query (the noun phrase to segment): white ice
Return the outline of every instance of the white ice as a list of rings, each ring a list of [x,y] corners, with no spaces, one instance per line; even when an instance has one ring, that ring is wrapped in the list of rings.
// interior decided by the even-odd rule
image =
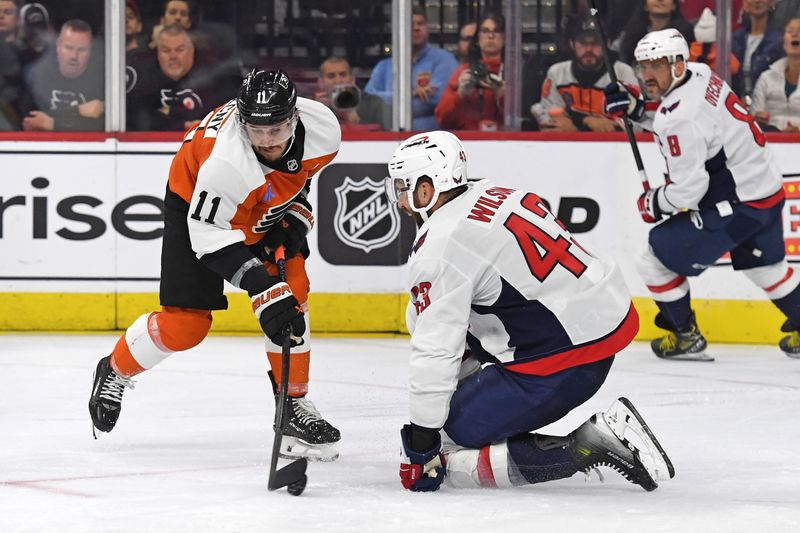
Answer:
[[[675,463],[676,477],[649,494],[607,470],[604,484],[579,474],[569,479],[508,490],[443,490],[428,495],[403,491],[398,478],[399,428],[407,419],[406,375],[407,339],[317,338],[313,347],[311,395],[323,415],[343,431],[339,462],[310,464],[308,488],[301,497],[266,490],[272,435],[273,406],[261,341],[255,337],[215,336],[139,377],[134,391],[127,391],[120,420],[114,432],[93,440],[87,407],[92,372],[99,357],[109,352],[117,338],[107,335],[0,335],[0,532],[265,532],[348,531],[371,532],[574,531],[789,532],[800,532],[800,361],[787,358],[775,346],[712,346],[716,363],[658,361],[644,344],[636,344],[620,354],[599,394],[547,430],[563,435],[623,394],[633,401]]]

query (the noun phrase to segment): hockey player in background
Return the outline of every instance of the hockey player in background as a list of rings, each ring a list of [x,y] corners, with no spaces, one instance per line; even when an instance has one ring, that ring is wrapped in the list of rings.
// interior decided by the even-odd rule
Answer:
[[[332,445],[340,439],[340,432],[326,421],[305,396],[308,389],[310,352],[307,313],[309,282],[304,265],[308,252],[306,236],[315,222],[307,198],[309,180],[336,156],[342,139],[337,119],[327,107],[315,101],[297,97],[294,83],[280,70],[252,70],[244,79],[237,97],[208,114],[196,127],[188,131],[171,165],[165,200],[165,223],[161,262],[160,311],[142,315],[130,326],[109,355],[98,362],[89,407],[95,429],[110,432],[118,421],[124,389],[132,386],[130,378],[158,364],[174,352],[187,350],[204,340],[212,323],[212,310],[227,309],[227,299],[222,292],[224,279],[250,295],[253,309],[264,333],[274,392],[281,381],[281,348],[284,328],[290,324],[293,329],[289,383],[288,426],[281,449],[283,456],[306,456],[311,459],[334,460],[339,454]],[[280,281],[273,253],[279,244],[285,246],[287,282]]]
[[[660,223],[650,230],[649,243],[639,260],[638,269],[660,310],[654,322],[668,333],[650,344],[656,356],[669,359],[714,360],[705,353],[707,343],[699,329],[691,305],[688,277],[700,275],[728,251],[734,269],[741,271],[766,293],[787,318],[781,329],[788,334],[778,344],[789,357],[800,357],[800,273],[786,262],[781,215],[785,196],[780,173],[774,164],[763,133],[746,108],[729,87],[705,64],[688,62],[689,47],[678,30],[668,29],[649,33],[640,40],[635,50],[638,73],[650,98],[661,101],[651,122],[646,113],[641,95],[630,93],[628,86],[611,84],[606,89],[607,113],[618,116],[627,114],[653,131],[667,166],[668,178],[665,185],[650,189],[639,197],[637,204],[643,220],[648,223]]]
[[[628,345],[638,330],[638,318],[618,266],[597,258],[578,244],[535,194],[482,182],[467,184],[466,154],[460,141],[451,133],[436,131],[415,135],[402,143],[390,160],[386,188],[389,198],[414,219],[419,227],[409,262],[411,301],[406,312],[411,339],[410,376],[410,423],[401,429],[403,457],[399,472],[403,486],[414,491],[436,491],[445,479],[453,487],[504,487],[559,479],[606,464],[646,490],[655,490],[659,478],[675,474],[669,460],[631,403],[622,397],[605,413],[597,413],[566,437],[529,433],[554,422],[593,396],[603,383],[617,353]],[[644,445],[638,448],[629,439],[635,435]]]

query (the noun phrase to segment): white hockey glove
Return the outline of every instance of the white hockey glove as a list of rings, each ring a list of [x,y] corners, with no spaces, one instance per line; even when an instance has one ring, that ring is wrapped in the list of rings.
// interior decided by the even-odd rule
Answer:
[[[644,222],[649,223],[655,223],[662,219],[664,215],[658,205],[658,193],[662,190],[663,186],[658,188],[650,189],[642,194],[637,201],[637,207]]]

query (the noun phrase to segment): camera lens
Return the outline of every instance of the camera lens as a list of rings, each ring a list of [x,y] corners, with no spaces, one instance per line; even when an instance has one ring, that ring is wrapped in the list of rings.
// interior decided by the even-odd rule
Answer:
[[[360,92],[358,88],[354,86],[344,86],[346,87],[341,87],[334,90],[331,96],[331,101],[334,108],[341,109],[356,108],[360,100]]]

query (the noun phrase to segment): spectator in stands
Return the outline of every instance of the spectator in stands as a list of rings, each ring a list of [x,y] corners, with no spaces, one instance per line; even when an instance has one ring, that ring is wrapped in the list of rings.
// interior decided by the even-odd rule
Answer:
[[[695,40],[690,43],[690,61],[704,63],[710,66],[712,70],[717,70],[716,25],[717,21],[716,17],[709,8],[705,8],[702,14],[694,26]],[[739,60],[732,52],[729,57],[728,66],[732,75],[736,75],[740,72],[741,64]]]
[[[777,0],[775,5],[774,16],[774,20],[780,28],[784,28],[789,21],[794,18],[800,17],[800,0]]]
[[[642,0],[595,0],[595,4],[601,16],[606,35],[610,42],[615,42]],[[577,21],[581,21],[590,16],[591,0],[567,0],[564,10],[565,16],[564,28],[569,28]],[[564,35],[566,46],[569,36]]]
[[[800,132],[800,89],[798,89],[798,81],[800,77],[800,18],[794,18],[789,21],[785,28],[783,42],[786,57],[778,60],[762,73],[757,82],[752,97],[751,111],[754,115],[756,120],[766,130],[789,132],[796,133]]]
[[[92,30],[86,21],[73,19],[64,23],[57,38],[55,54],[47,53],[31,68],[27,82],[31,100],[25,107],[30,110],[21,123],[25,131],[92,131],[104,129],[104,84],[102,64],[94,58],[92,51]]]
[[[0,41],[10,44],[14,44],[17,40],[18,27],[19,23],[19,9],[21,0],[0,0]]]
[[[430,45],[428,41],[429,30],[424,9],[415,5],[412,9],[412,34],[411,38],[412,58],[412,129],[417,130],[434,130],[438,128],[434,111],[442,96],[451,75],[458,65],[457,60],[450,52]],[[391,58],[384,58],[376,65],[364,91],[381,97],[387,105],[392,105],[393,82],[392,63]]]
[[[709,9],[716,14],[716,0],[680,0],[680,10],[684,18],[691,24],[695,24],[699,19],[705,9]],[[743,0],[732,0],[731,5],[731,16],[732,30],[737,30],[741,24],[741,17]]]
[[[194,4],[186,0],[165,0],[163,14],[160,19],[160,23],[153,27],[151,39],[149,46],[153,49],[157,48],[157,39],[162,29],[168,26],[179,25],[188,31],[192,29],[193,23]]]
[[[475,39],[475,35],[477,30],[477,22],[468,22],[461,27],[459,31],[459,42],[458,46],[457,59],[460,64],[467,63],[469,62],[469,52],[472,44]]]
[[[143,72],[139,81],[128,94],[128,130],[183,131],[193,126],[210,111],[225,102],[225,98],[217,95],[228,95],[232,89],[226,87],[208,71],[195,67],[195,47],[187,31],[180,25],[166,26],[157,37],[158,68]]]
[[[742,98],[751,96],[757,80],[761,74],[773,63],[784,56],[783,41],[783,26],[778,24],[773,18],[774,0],[744,0],[743,9],[745,13],[742,26],[733,33],[731,47],[732,52],[740,62],[742,66],[741,71],[732,77],[732,88]]]
[[[35,2],[23,5],[20,10],[19,43],[19,51],[20,61],[24,69],[38,62],[46,52],[54,47],[56,39],[55,31],[50,24],[50,18],[48,10],[40,3]]]
[[[635,63],[634,50],[639,40],[648,32],[671,28],[679,30],[688,43],[695,41],[693,28],[683,16],[678,8],[677,0],[642,0],[623,31],[619,39],[619,45],[620,59],[631,66]]]
[[[439,104],[436,108],[436,117],[442,129],[495,131],[503,128],[504,118],[503,52],[505,41],[504,20],[501,16],[490,13],[482,17],[478,24],[478,30],[474,39],[469,62],[461,64],[453,73]]]
[[[144,49],[145,45],[142,32],[143,28],[140,12],[136,0],[126,0],[125,17],[126,52],[140,51]]]
[[[610,83],[602,52],[602,39],[592,19],[586,18],[569,28],[569,45],[573,53],[573,59],[557,63],[549,68],[541,92],[542,98],[540,102],[533,105],[531,111],[541,130],[558,131],[582,131],[609,132],[621,129],[618,122],[610,119],[604,115],[604,87]],[[615,60],[614,65],[615,73],[620,81],[638,89],[639,82],[631,66]]]
[[[349,129],[359,129],[359,125],[366,129],[374,129],[391,130],[391,109],[385,104],[381,98],[373,94],[363,92],[358,88],[349,63],[346,59],[332,55],[321,64],[317,84],[318,88],[313,97],[332,109],[339,120],[343,131]]]
[[[20,121],[18,108],[22,90],[21,69],[16,52],[12,46],[0,38],[0,131],[20,130]]]

